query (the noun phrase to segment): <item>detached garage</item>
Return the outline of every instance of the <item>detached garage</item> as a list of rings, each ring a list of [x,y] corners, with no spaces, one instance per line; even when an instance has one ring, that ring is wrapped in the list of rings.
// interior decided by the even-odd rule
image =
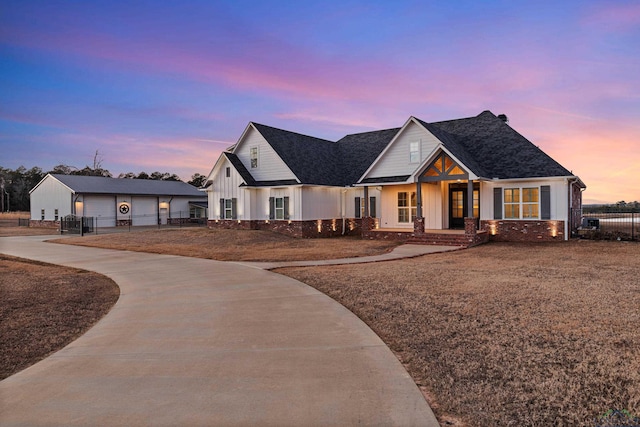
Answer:
[[[61,218],[70,215],[95,218],[95,227],[136,226],[176,223],[201,216],[203,207],[208,198],[196,188],[183,182],[134,179],[125,179],[71,175],[49,174],[30,191],[31,221],[32,226],[55,226]]]

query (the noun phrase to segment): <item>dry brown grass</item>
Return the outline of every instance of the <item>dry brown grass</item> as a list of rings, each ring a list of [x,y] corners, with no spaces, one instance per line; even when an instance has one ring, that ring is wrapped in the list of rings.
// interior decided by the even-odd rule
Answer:
[[[30,218],[30,212],[16,211],[14,212],[0,212],[0,220],[16,220],[20,218]]]
[[[0,320],[0,380],[31,365],[66,345],[81,335],[107,313],[119,298],[119,288],[112,280],[96,273],[30,261],[0,254]]]
[[[594,420],[609,409],[625,409],[640,415],[640,245],[634,243],[578,241],[559,244],[490,244],[463,251],[425,256],[420,258],[374,264],[282,269],[277,271],[309,284],[340,302],[364,320],[393,350],[425,393],[440,421],[460,419],[463,424],[474,426],[594,426]]]
[[[54,228],[30,227],[0,227],[0,237],[22,236],[41,235],[54,235],[60,233]]]
[[[55,242],[85,246],[187,256],[226,261],[282,261],[315,260],[375,255],[390,251],[396,246],[397,242],[363,240],[359,238],[348,237],[325,239],[305,239],[293,238],[267,231],[249,230],[217,230],[202,228],[151,230],[140,232],[78,237],[55,240]]]

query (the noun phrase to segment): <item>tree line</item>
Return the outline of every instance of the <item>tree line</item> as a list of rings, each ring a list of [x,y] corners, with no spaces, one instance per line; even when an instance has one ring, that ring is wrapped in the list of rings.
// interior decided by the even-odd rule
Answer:
[[[110,172],[99,164],[94,164],[94,168],[87,166],[81,169],[66,165],[57,165],[52,170],[45,172],[39,167],[26,168],[21,166],[14,170],[0,166],[0,212],[15,211],[30,211],[29,191],[35,187],[48,173],[55,174],[92,176],[113,177]],[[126,179],[140,179],[174,181],[181,181],[177,175],[166,172],[154,172],[150,174],[143,171],[137,174],[131,172],[119,174],[117,178]],[[206,181],[206,176],[196,173],[188,183],[196,187],[202,187]]]

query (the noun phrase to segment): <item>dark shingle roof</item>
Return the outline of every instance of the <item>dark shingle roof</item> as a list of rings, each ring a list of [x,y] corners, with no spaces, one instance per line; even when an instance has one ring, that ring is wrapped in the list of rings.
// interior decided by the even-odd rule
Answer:
[[[253,124],[300,181],[304,184],[331,185],[342,185],[340,177],[341,172],[334,155],[335,143],[330,141],[254,123]]]
[[[179,181],[167,181],[136,179],[113,178],[92,176],[70,175],[52,174],[51,176],[60,181],[76,193],[95,194],[132,195],[148,195],[206,197],[206,195],[201,192],[195,187],[189,184]]]
[[[256,128],[269,143],[296,176],[302,184],[345,186],[355,183],[396,134],[400,128],[347,135],[337,142],[312,137],[259,124],[253,123]]]
[[[364,173],[385,148],[401,128],[390,129],[347,135],[338,141],[339,151],[339,157],[344,174],[343,179],[344,185],[350,185],[356,182]]]
[[[224,152],[224,154],[237,171],[248,186],[255,186],[255,181],[252,175],[248,171],[244,165],[236,155],[232,153],[228,152]]]
[[[417,119],[422,125],[441,141],[448,150],[476,175],[480,177],[505,179],[556,176],[572,176],[570,172],[509,126],[501,119],[488,110],[474,117],[430,123]],[[385,149],[401,128],[396,128],[348,135],[336,142],[329,141],[256,123],[252,123],[290,169],[302,184],[341,186],[353,185],[364,173]],[[247,186],[292,185],[298,183],[292,180],[257,182],[238,158],[233,153],[225,152],[226,156],[242,176]],[[369,178],[361,182],[395,182],[406,181],[407,175],[397,177]]]
[[[420,122],[436,136],[451,153],[480,177],[505,179],[556,176],[573,176],[570,172],[528,140],[510,127],[502,120],[489,111],[485,111],[475,117],[432,123]]]

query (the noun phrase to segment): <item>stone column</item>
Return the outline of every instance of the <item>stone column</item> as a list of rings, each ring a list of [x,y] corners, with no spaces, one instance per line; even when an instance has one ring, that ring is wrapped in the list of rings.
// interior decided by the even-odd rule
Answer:
[[[414,234],[417,235],[421,235],[425,233],[425,218],[420,216],[419,216],[414,219]]]

